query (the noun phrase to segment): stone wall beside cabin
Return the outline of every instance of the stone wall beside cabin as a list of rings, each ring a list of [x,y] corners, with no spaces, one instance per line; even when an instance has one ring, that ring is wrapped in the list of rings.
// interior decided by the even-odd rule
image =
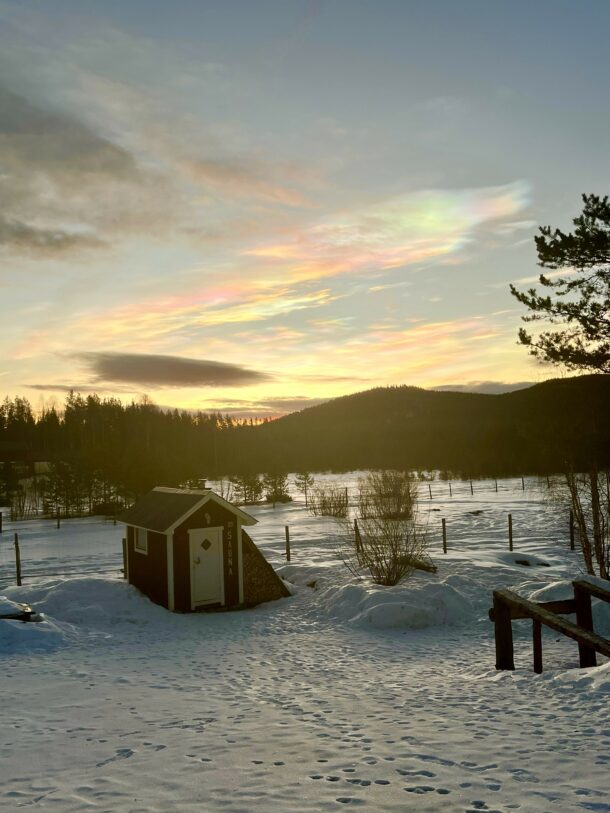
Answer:
[[[244,605],[253,606],[264,602],[276,600],[290,595],[289,591],[271,565],[264,557],[245,530],[242,529],[242,540],[244,583]]]

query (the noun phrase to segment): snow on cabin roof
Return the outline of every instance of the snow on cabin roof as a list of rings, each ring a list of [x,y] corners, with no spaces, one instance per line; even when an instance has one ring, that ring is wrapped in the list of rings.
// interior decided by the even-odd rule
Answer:
[[[219,504],[239,517],[243,525],[252,525],[258,522],[255,518],[228,502],[210,489],[195,490],[164,487],[156,487],[138,500],[133,506],[120,514],[117,519],[125,524],[163,533],[173,530],[178,524],[200,507],[211,501]]]

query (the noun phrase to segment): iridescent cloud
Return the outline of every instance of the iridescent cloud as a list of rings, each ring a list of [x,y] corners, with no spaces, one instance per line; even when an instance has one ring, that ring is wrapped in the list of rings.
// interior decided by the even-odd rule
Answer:
[[[333,216],[298,233],[291,242],[258,246],[244,251],[245,255],[281,264],[292,280],[301,281],[361,270],[385,270],[442,258],[456,253],[472,239],[476,229],[487,223],[516,215],[528,204],[530,187],[522,181],[503,186],[479,189],[444,191],[427,191],[397,198],[356,211]]]

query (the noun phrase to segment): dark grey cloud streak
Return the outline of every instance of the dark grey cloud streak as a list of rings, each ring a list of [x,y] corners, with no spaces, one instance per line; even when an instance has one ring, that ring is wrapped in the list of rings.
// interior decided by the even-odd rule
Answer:
[[[80,249],[98,249],[108,244],[121,232],[155,230],[166,222],[172,199],[166,184],[158,175],[141,169],[130,152],[93,131],[87,126],[64,112],[47,109],[0,86],[0,246],[9,251],[43,257]]]
[[[438,391],[465,392],[469,393],[490,394],[501,394],[532,387],[536,382],[530,381],[526,381],[510,383],[490,381],[476,381],[465,384],[446,385],[429,388]]]
[[[61,229],[51,229],[36,227],[19,220],[8,218],[0,215],[0,244],[35,253],[55,253],[79,247],[99,247],[103,246],[103,241],[95,237],[86,234],[70,233]]]
[[[87,366],[94,377],[94,383],[109,382],[127,382],[133,384],[160,387],[215,387],[228,386],[235,387],[255,384],[272,379],[269,374],[222,362],[165,355],[98,352],[83,352],[71,356]]]

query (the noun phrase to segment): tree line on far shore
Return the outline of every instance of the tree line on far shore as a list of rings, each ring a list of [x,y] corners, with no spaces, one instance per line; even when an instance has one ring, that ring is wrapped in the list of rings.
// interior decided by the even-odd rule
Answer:
[[[38,498],[50,505],[74,503],[74,509],[89,510],[115,502],[129,502],[155,485],[195,484],[202,478],[215,479],[232,476],[247,500],[251,489],[261,489],[253,476],[265,472],[269,478],[265,493],[282,493],[269,479],[297,471],[344,471],[357,469],[440,470],[452,478],[554,473],[569,465],[577,470],[587,468],[592,460],[599,469],[610,468],[610,377],[601,375],[551,381],[521,391],[498,396],[428,391],[407,387],[377,389],[349,396],[264,424],[241,423],[225,415],[159,409],[150,402],[123,404],[116,399],[70,393],[61,412],[52,407],[36,415],[25,398],[6,399],[0,406],[0,447],[7,461],[0,464],[0,498],[18,490],[20,465],[10,462],[12,448],[15,457],[48,462],[37,479]]]

